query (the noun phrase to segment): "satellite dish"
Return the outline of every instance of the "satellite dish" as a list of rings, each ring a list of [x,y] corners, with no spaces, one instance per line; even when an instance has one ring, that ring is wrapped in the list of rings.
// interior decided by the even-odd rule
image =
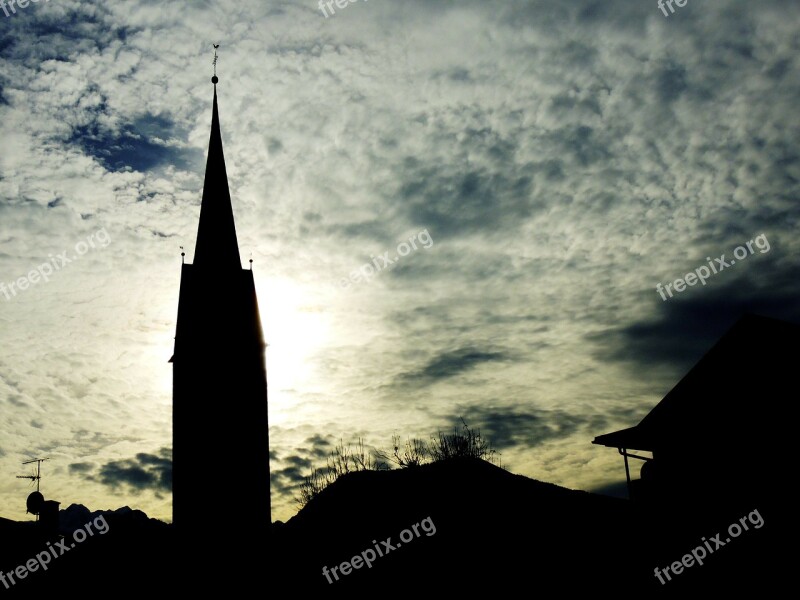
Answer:
[[[34,491],[28,496],[27,501],[27,512],[36,515],[38,515],[44,503],[44,497],[39,491]]]

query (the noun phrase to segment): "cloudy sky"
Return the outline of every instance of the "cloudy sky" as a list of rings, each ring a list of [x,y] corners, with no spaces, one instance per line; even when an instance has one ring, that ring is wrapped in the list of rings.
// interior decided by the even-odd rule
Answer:
[[[357,1],[325,17],[314,1],[184,2],[49,0],[0,14],[0,283],[0,416],[0,515],[23,520],[28,483],[15,478],[27,457],[48,456],[41,488],[46,497],[99,509],[131,505],[168,521],[171,517],[171,365],[182,247],[193,257],[211,113],[213,43],[219,43],[220,117],[242,260],[252,258],[266,336],[275,519],[293,515],[295,486],[340,438],[388,448],[393,434],[425,438],[463,417],[492,440],[510,471],[580,489],[595,489],[625,477],[616,451],[591,445],[594,436],[635,424],[744,310],[799,321],[798,194],[800,190],[798,22],[800,7],[790,0],[691,2],[666,18],[654,0]],[[717,258],[761,235],[761,245],[707,280],[663,300],[656,290]],[[365,264],[382,265],[367,279],[353,276]],[[47,279],[26,275],[44,263],[53,267]],[[220,476],[216,484],[238,491],[243,483]],[[397,246],[415,235],[417,249]]]

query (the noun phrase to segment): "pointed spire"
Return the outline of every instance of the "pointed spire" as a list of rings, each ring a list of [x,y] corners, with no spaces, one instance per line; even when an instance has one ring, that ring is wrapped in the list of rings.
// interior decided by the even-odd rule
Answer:
[[[219,80],[215,74],[213,78],[214,89],[212,121],[199,224],[194,259],[194,265],[216,269],[242,269],[229,190],[219,123],[216,84]]]

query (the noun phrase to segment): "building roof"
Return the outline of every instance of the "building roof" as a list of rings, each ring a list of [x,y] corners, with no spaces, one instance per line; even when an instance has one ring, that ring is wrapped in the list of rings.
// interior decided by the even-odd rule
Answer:
[[[789,405],[796,397],[797,348],[800,341],[800,325],[755,315],[744,315],[723,336],[655,407],[636,426],[595,437],[593,443],[609,447],[648,451],[667,449],[697,450],[698,445],[708,452],[739,448],[744,453],[755,444],[769,444],[781,419],[778,407]]]

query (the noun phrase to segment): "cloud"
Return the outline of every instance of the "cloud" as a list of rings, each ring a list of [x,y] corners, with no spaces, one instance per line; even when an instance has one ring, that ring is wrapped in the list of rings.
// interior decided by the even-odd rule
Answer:
[[[441,353],[433,358],[425,365],[417,370],[405,373],[399,379],[404,382],[420,385],[428,385],[440,380],[451,378],[473,369],[482,364],[507,360],[508,356],[504,352],[490,351],[485,351],[472,347],[468,347]]]
[[[271,456],[270,473],[272,494],[280,496],[294,495],[296,490],[304,480],[306,476],[310,475],[312,468],[326,469],[326,461],[336,442],[332,436],[325,437],[315,434],[305,440],[304,444],[297,448],[297,453],[281,459],[277,456]]]
[[[297,458],[303,463],[294,466],[279,468],[271,468],[270,480],[271,479],[272,492],[282,495],[289,493],[293,493],[310,473],[312,468],[311,461],[297,457],[289,457],[288,461],[291,462],[291,458]]]
[[[481,434],[497,451],[515,447],[533,448],[549,440],[569,437],[585,427],[601,429],[607,426],[607,419],[599,415],[571,414],[562,410],[548,410],[531,408],[466,406],[444,419],[455,424],[460,430],[462,417],[472,430],[480,430]]]
[[[82,475],[90,473],[96,469],[96,464],[92,462],[80,462],[78,463],[73,463],[69,464],[69,471],[71,475],[74,474]]]
[[[544,206],[530,199],[533,182],[531,171],[526,164],[513,169],[508,163],[515,150],[512,145],[487,128],[467,129],[464,135],[462,153],[486,154],[479,163],[488,163],[465,170],[456,153],[450,164],[431,165],[407,160],[405,169],[397,174],[402,183],[398,194],[409,222],[422,224],[440,237],[479,232],[488,229],[514,229]]]
[[[335,444],[335,438],[331,435],[324,436],[315,434],[306,439],[303,446],[299,448],[300,452],[304,453],[314,458],[318,459],[327,457],[333,449]],[[304,460],[296,457],[289,457],[286,461],[295,460]]]
[[[96,473],[88,476],[115,490],[123,488],[139,493],[144,490],[151,490],[157,492],[172,492],[172,455],[171,448],[160,448],[157,454],[137,453],[135,458],[112,461],[100,466]],[[79,471],[86,472],[81,465]]]
[[[202,155],[198,149],[186,150],[175,144],[174,138],[184,139],[188,132],[176,130],[175,123],[164,116],[145,115],[136,119],[134,123],[121,125],[114,130],[107,127],[101,119],[75,127],[67,143],[81,147],[86,154],[98,160],[108,171],[149,171],[167,165],[183,170],[193,169],[197,171],[202,170]]]
[[[387,443],[393,433],[422,437],[462,415],[502,445],[505,456],[525,473],[575,486],[618,479],[619,458],[590,445],[592,435],[636,423],[744,309],[798,321],[800,193],[798,3],[785,1],[690,3],[668,19],[652,4],[618,0],[417,1],[361,3],[328,20],[314,6],[273,0],[244,0],[230,4],[60,1],[33,5],[4,21],[0,42],[0,126],[5,149],[0,160],[0,282],[7,284],[105,226],[114,244],[94,251],[8,301],[0,290],[0,422],[2,471],[14,473],[25,456],[53,456],[46,472],[48,495],[94,497],[101,503],[129,493],[148,514],[169,519],[171,502],[141,490],[166,490],[166,458],[151,449],[171,445],[171,357],[182,245],[192,262],[211,112],[211,39],[224,38],[218,65],[220,119],[242,257],[252,256],[267,346],[275,516],[292,515],[291,491],[309,462],[322,464],[335,443],[362,435],[372,443]],[[763,232],[773,247],[664,303],[654,289]],[[375,276],[368,284],[340,288],[341,277],[425,227],[435,242]],[[13,518],[26,518],[11,489],[0,492],[0,502]]]
[[[594,355],[601,361],[622,361],[635,366],[663,367],[678,372],[685,371],[700,359],[727,330],[744,314],[749,313],[800,323],[800,309],[798,303],[800,296],[800,265],[789,267],[779,274],[765,264],[758,279],[721,271],[715,278],[731,277],[728,281],[715,282],[700,294],[688,291],[660,303],[658,313],[654,316],[604,331],[590,334],[585,337],[595,346]]]

